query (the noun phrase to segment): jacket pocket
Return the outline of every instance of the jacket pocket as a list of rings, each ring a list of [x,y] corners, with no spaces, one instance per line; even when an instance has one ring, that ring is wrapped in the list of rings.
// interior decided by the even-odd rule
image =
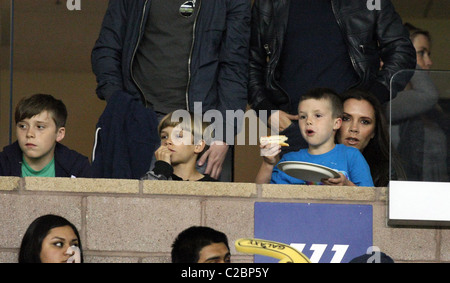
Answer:
[[[376,42],[370,42],[366,43],[360,44],[358,46],[360,50],[361,53],[365,55],[379,55],[379,50],[378,43]]]

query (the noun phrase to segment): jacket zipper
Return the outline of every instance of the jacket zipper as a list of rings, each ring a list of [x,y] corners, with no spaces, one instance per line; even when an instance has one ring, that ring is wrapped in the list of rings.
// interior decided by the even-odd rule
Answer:
[[[275,78],[275,70],[278,65],[279,59],[279,58],[275,61],[271,63],[270,55],[272,55],[272,51],[270,49],[270,45],[267,43],[263,46],[266,52],[266,54],[269,58],[269,60],[268,64],[271,65],[273,64],[275,66],[272,70],[272,67],[269,75],[268,73],[268,81],[280,90],[282,94],[284,94],[288,100],[288,101],[289,109],[292,103],[289,95],[288,94],[281,86]],[[273,78],[272,80],[269,78]],[[268,115],[270,115],[269,112]]]
[[[189,100],[189,91],[191,80],[191,64],[193,51],[195,40],[196,25],[198,17],[200,13],[201,5],[201,1],[199,1],[199,4],[197,13],[194,20],[193,27],[192,42],[189,56],[188,61],[188,80],[186,88],[186,107],[187,111],[190,111]],[[196,1],[194,0],[194,5]]]
[[[139,90],[140,91],[141,97],[146,108],[147,106],[148,108],[148,104],[146,100],[143,92],[141,88],[135,79],[133,73],[133,64],[138,47],[141,40],[141,35],[143,27],[145,15],[145,13],[149,0],[146,0],[144,4],[139,31],[138,38],[132,57],[130,64],[130,74],[133,81]]]
[[[269,58],[271,54],[271,53],[270,49],[269,44],[265,43],[267,44],[264,44],[264,48],[266,52],[266,54]]]
[[[347,90],[355,87],[361,84],[364,80],[364,73],[363,71],[361,77],[358,71],[358,67],[355,60],[353,55],[350,49],[348,49],[348,53],[351,60],[352,65],[357,75],[360,76],[359,81],[357,82],[353,85],[347,88]],[[343,28],[341,20],[337,16],[335,5],[335,1],[332,0],[331,3],[333,13],[337,21],[339,27],[342,32],[343,32],[345,41],[347,45],[347,47],[351,45],[350,44],[347,37],[347,31]],[[365,46],[361,45],[360,46],[363,50],[364,52],[364,47]]]
[[[338,25],[340,29],[344,34],[344,38],[346,42],[347,46],[350,46],[349,41],[348,43],[347,33],[345,29],[343,28],[341,20],[337,15],[335,5],[335,1],[331,1],[332,10],[335,17],[337,21]],[[351,62],[356,73],[357,72],[358,74],[358,68],[355,61],[353,54],[352,56],[350,49],[348,52]]]

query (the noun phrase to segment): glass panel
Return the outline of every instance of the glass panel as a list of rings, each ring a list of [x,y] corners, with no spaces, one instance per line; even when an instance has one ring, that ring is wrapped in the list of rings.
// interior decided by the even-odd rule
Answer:
[[[62,143],[70,148],[90,157],[94,138],[95,126],[104,108],[104,102],[98,99],[95,93],[96,85],[95,77],[92,72],[90,58],[91,52],[98,35],[108,3],[106,0],[101,1],[21,0],[14,2],[15,31],[14,36],[14,66],[13,70],[14,82],[13,102],[14,107],[21,98],[37,93],[45,93],[50,94],[63,101],[68,109],[68,118],[66,126],[66,135]],[[79,2],[81,6],[68,7],[67,2],[75,3]],[[16,134],[13,130],[13,142]]]
[[[396,84],[407,78],[412,77],[404,91],[399,92],[391,102],[390,120],[391,124],[391,180],[425,181],[430,182],[448,182],[450,174],[450,147],[450,71],[405,70],[396,74],[391,83]]]

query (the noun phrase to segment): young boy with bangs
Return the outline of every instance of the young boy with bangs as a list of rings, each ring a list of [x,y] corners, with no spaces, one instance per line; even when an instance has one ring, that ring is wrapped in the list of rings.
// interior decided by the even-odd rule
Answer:
[[[178,110],[168,114],[163,118],[158,126],[158,130],[161,140],[161,145],[155,152],[156,161],[153,169],[147,173],[142,179],[153,180],[201,181],[218,181],[207,174],[203,174],[198,171],[196,167],[197,161],[208,148],[211,135],[208,124],[202,121],[201,117],[196,117],[193,113],[183,110]],[[187,115],[180,115],[181,121],[177,117],[179,113]]]
[[[317,88],[310,91],[301,97],[298,107],[299,119],[299,125],[301,134],[308,144],[308,148],[285,154],[279,162],[290,161],[299,161],[312,163],[322,165],[338,171],[340,177],[332,178],[322,179],[319,185],[353,186],[361,186],[374,187],[368,164],[360,152],[356,148],[348,147],[344,145],[335,143],[335,136],[342,123],[342,118],[343,109],[342,102],[337,93],[330,89],[326,88]],[[261,144],[261,150],[263,157],[263,162],[256,178],[256,183],[293,184],[312,184],[312,183],[292,177],[277,168],[277,157],[281,150],[279,144]]]
[[[90,164],[88,158],[68,148],[60,143],[65,138],[65,126],[67,118],[67,109],[63,102],[47,94],[35,94],[30,97],[22,99],[18,104],[15,111],[16,131],[17,141],[10,145],[5,147],[0,154],[0,176],[35,177],[90,177]]]

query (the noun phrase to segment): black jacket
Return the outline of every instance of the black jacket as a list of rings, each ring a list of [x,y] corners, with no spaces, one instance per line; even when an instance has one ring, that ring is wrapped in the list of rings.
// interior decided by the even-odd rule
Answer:
[[[183,179],[177,175],[173,174],[174,170],[171,164],[168,163],[164,161],[159,160],[155,162],[154,168],[146,173],[142,178],[142,180],[166,180],[183,181]],[[209,175],[204,173],[204,177],[196,181],[202,181],[217,182],[217,180],[213,178]]]
[[[158,122],[156,115],[153,110],[147,108],[142,105],[139,100],[122,91],[118,91],[112,95],[97,123],[97,127],[93,153],[92,170],[92,176],[95,178],[138,179],[144,175],[149,169],[154,152],[160,146],[160,141],[157,130]]]
[[[403,26],[402,21],[389,0],[380,1],[382,5],[380,10],[370,10],[367,6],[367,1],[343,0],[331,0],[333,12],[345,38],[352,64],[360,79],[358,87],[372,91],[382,103],[390,99],[389,93],[391,77],[397,72],[403,69],[414,69],[416,65],[416,52],[409,38],[409,34]],[[288,95],[279,87],[277,68],[286,33],[289,11],[289,0],[257,0],[253,6],[252,17],[252,25],[249,88],[249,101],[252,108],[256,110],[282,110],[289,112],[290,104]],[[402,90],[411,77],[407,76],[394,85],[396,91]],[[379,71],[380,59],[384,62],[383,68]]]
[[[247,103],[248,65],[250,30],[251,4],[250,0],[204,0],[196,2],[200,9],[195,24],[194,41],[190,61],[190,72],[186,102],[186,109],[194,112],[194,102],[202,102],[202,113],[212,109],[218,109],[225,118],[226,110],[245,110]],[[108,99],[117,90],[125,91],[144,102],[143,95],[133,77],[132,66],[135,54],[144,32],[144,28],[150,10],[151,0],[110,0],[102,25],[100,33],[92,52],[92,66],[98,82],[97,95],[102,99]]]
[[[88,158],[73,150],[71,150],[65,146],[57,142],[55,149],[54,157],[55,159],[55,177],[91,177],[90,164]],[[21,177],[22,156],[23,154],[17,141],[10,145],[3,148],[3,152],[0,152],[0,176],[12,176]]]

